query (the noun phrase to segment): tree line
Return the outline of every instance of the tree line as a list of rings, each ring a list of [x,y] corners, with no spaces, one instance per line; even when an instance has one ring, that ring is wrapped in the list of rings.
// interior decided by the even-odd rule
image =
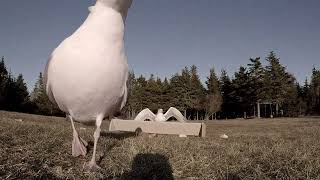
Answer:
[[[25,82],[22,74],[20,74],[16,77],[13,76],[11,72],[8,71],[6,66],[4,57],[2,57],[0,63],[0,110],[12,111],[28,113],[46,115],[64,116],[64,113],[61,112],[58,107],[50,102],[46,94],[45,89],[45,85],[44,85],[42,73],[40,73],[37,81],[35,84],[33,91],[29,93]]]
[[[198,74],[198,70],[195,65],[183,68],[180,72],[175,74],[169,78],[161,79],[152,75],[147,78],[141,75],[136,77],[134,72],[130,72],[127,84],[128,86],[128,100],[126,105],[122,112],[123,118],[132,118],[144,108],[148,108],[154,112],[161,108],[165,110],[172,106],[177,108],[189,119],[219,119],[244,118],[256,117],[258,114],[262,117],[271,117],[288,116],[292,117],[310,115],[320,115],[320,69],[312,68],[312,75],[309,80],[305,80],[304,84],[299,84],[296,79],[280,62],[280,60],[274,52],[270,52],[265,59],[265,67],[260,57],[250,58],[247,66],[240,66],[238,70],[230,77],[225,70],[222,70],[219,78],[213,66],[211,69],[203,85]],[[39,74],[38,79],[31,94],[28,92],[22,73],[15,77],[7,71],[3,56],[0,65],[0,110],[14,111],[47,115],[54,115],[63,116],[63,114],[56,105],[52,104],[46,96],[42,73]]]

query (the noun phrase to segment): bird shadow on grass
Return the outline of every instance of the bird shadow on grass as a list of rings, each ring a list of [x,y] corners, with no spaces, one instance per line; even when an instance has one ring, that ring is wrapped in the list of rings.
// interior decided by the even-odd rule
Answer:
[[[124,174],[119,178],[125,180],[131,179],[138,180],[174,180],[172,172],[173,174],[172,168],[167,157],[163,155],[159,154],[154,154],[149,153],[145,154],[140,154],[136,155],[132,163],[131,169],[132,170]]]

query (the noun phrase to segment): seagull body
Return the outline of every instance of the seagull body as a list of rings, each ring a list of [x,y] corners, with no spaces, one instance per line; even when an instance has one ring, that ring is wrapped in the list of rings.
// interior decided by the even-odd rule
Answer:
[[[100,133],[100,127],[104,117],[111,116],[122,109],[126,102],[127,96],[127,88],[126,84],[128,76],[128,68],[127,59],[124,50],[124,24],[129,7],[131,6],[132,0],[97,0],[96,4],[90,8],[90,13],[85,21],[76,32],[62,42],[53,52],[45,70],[45,76],[46,90],[50,100],[58,105],[61,110],[65,112],[71,121],[73,129],[73,137],[72,154],[75,156],[86,154],[85,141],[78,137],[73,121],[83,122],[95,122],[97,128],[94,134],[94,150],[92,159],[88,165],[89,169],[98,168],[95,160],[96,146]]]
[[[166,118],[164,114],[163,115],[163,110],[161,109],[160,108],[155,116],[155,121],[159,122],[163,122],[166,121]]]

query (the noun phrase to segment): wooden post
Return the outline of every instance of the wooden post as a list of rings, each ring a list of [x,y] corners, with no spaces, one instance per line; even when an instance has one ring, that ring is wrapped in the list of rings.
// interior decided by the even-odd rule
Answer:
[[[260,113],[260,103],[258,101],[257,106],[257,114],[259,120],[261,118]]]

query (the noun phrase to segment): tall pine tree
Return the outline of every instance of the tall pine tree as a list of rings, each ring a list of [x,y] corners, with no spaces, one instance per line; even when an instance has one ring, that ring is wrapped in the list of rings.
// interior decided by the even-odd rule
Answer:
[[[235,78],[232,82],[233,88],[234,90],[231,94],[236,102],[237,106],[236,110],[237,116],[247,118],[245,117],[249,114],[247,113],[250,112],[251,108],[250,98],[252,90],[250,90],[249,82],[249,74],[246,69],[246,68],[241,66],[239,69],[239,71],[235,73]]]
[[[221,112],[222,118],[233,118],[234,116],[234,105],[235,107],[234,99],[231,95],[233,91],[233,87],[231,81],[231,80],[226,71],[223,69],[221,72],[220,83],[219,83],[223,101],[221,108],[222,114]]]
[[[264,83],[264,79],[265,69],[264,69],[260,60],[260,57],[256,57],[258,58],[250,58],[250,62],[248,65],[249,78],[248,85],[248,93],[250,94],[249,101],[251,108],[252,106],[255,112],[255,106],[257,102],[263,100],[265,96],[265,90],[266,88]]]
[[[2,110],[6,109],[6,104],[7,88],[7,82],[9,77],[8,76],[8,72],[4,61],[4,57],[2,57],[0,63],[0,110]]]
[[[15,84],[15,94],[14,98],[16,102],[15,101],[16,105],[15,110],[18,111],[23,112],[27,112],[29,109],[29,95],[26,84],[24,81],[23,75],[21,74],[19,74],[14,84]]]
[[[285,113],[286,113],[291,110],[289,108],[293,105],[288,105],[294,103],[292,100],[297,98],[297,93],[295,92],[296,88],[295,83],[295,79],[292,75],[287,72],[285,67],[284,67],[280,64],[280,60],[272,50],[267,57],[266,59],[268,63],[266,67],[266,71],[264,80],[265,88],[265,94],[264,100],[269,101],[275,103],[278,108],[278,106],[282,107],[286,106],[286,110]],[[278,111],[276,110],[275,114],[277,115]]]
[[[207,114],[208,112],[209,114],[206,118],[212,117],[212,119],[215,118],[216,120],[216,113],[221,110],[222,100],[223,102],[222,96],[220,92],[219,81],[216,75],[214,68],[211,68],[210,71],[209,77],[207,77],[206,85],[207,85],[206,107]],[[214,115],[215,113],[215,117]]]
[[[45,115],[65,115],[59,109],[57,105],[53,104],[49,99],[46,93],[46,88],[43,79],[42,73],[40,73],[38,79],[36,83],[33,91],[31,94],[31,102],[35,104],[36,108],[36,109],[35,113]]]
[[[194,65],[191,66],[190,75],[190,91],[189,95],[191,102],[191,108],[194,112],[195,110],[195,116],[196,120],[199,120],[199,111],[204,111],[205,109],[205,104],[206,100],[205,93],[205,89],[202,84],[199,77],[197,67]]]
[[[310,94],[311,106],[311,110],[312,114],[319,115],[320,115],[320,70],[318,70],[315,68],[313,68],[312,73],[310,85]]]

